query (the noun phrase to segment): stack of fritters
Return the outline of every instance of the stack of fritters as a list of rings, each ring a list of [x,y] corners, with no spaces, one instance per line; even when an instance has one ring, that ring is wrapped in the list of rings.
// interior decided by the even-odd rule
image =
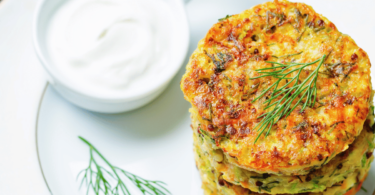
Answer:
[[[305,4],[285,1],[274,1],[256,6],[239,14],[223,18],[211,28],[204,39],[199,42],[197,50],[193,53],[181,82],[181,87],[187,100],[191,103],[192,125],[194,140],[195,159],[203,181],[202,187],[206,195],[259,194],[323,194],[327,195],[356,194],[365,179],[373,158],[372,154],[375,147],[374,116],[373,98],[370,74],[370,62],[368,56],[350,37],[339,32],[334,24]]]

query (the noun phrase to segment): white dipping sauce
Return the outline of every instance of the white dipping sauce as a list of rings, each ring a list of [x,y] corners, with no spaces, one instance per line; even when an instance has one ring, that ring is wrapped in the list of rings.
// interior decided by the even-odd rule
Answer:
[[[118,95],[135,92],[157,79],[158,72],[163,71],[168,61],[168,52],[170,48],[169,40],[171,24],[171,15],[170,8],[164,1],[158,0],[70,0],[59,8],[51,19],[47,34],[48,50],[54,65],[70,82],[76,84],[86,91],[96,94]]]

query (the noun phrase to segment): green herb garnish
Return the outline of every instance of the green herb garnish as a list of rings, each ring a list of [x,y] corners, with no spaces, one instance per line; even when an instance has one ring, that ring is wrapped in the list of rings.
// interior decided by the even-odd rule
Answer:
[[[315,33],[316,32],[320,32],[318,31],[325,29],[324,25],[323,27],[314,28]]]
[[[213,144],[215,144],[215,141],[208,132],[200,128],[199,129],[203,136],[202,139],[203,142],[203,137],[206,137],[210,139]]]
[[[293,56],[298,55],[304,52],[302,51],[297,53],[284,55],[277,57],[279,56],[272,55],[272,57],[277,58],[287,58]]]
[[[314,188],[307,189],[303,189],[297,192],[301,193],[310,192],[314,190],[315,188],[316,190],[315,186]]]
[[[298,184],[298,182],[296,183],[294,183],[291,188],[291,190],[294,190]]]
[[[336,167],[332,173],[329,177],[332,177],[338,168]]]
[[[263,110],[270,109],[270,111],[266,112],[257,118],[264,118],[255,126],[256,132],[260,132],[254,142],[254,145],[266,129],[268,129],[265,137],[267,137],[273,125],[283,117],[289,116],[294,109],[302,102],[302,108],[300,112],[304,111],[306,107],[312,107],[315,105],[317,94],[317,84],[316,86],[319,70],[326,58],[325,53],[322,57],[310,63],[290,63],[284,64],[277,62],[273,62],[267,61],[267,63],[278,65],[272,67],[259,69],[255,70],[259,73],[263,75],[249,79],[256,79],[271,76],[279,79],[275,83],[270,86],[252,101],[253,102],[265,96],[271,89],[271,93],[268,98],[264,103],[267,106]],[[300,82],[300,74],[305,68],[314,64],[319,63],[317,67],[304,81]],[[285,85],[279,87],[280,82],[284,80],[287,81]],[[296,76],[292,77],[287,76],[294,72],[297,72]],[[296,99],[297,101],[293,107],[292,105]],[[275,101],[277,97],[281,97],[279,100]],[[267,73],[266,70],[273,70]],[[290,70],[293,66],[295,69]],[[291,86],[290,86],[293,82],[295,83]],[[304,103],[301,101],[305,99]]]
[[[210,55],[210,54],[207,53],[206,55],[211,58],[211,59],[215,66],[215,71],[217,72],[221,72],[225,70],[225,65],[229,62],[233,60],[232,56],[228,54],[224,54],[220,52],[218,52],[215,58],[215,54]],[[216,58],[217,56],[217,60]]]
[[[234,15],[226,15],[226,17],[218,19],[218,21],[222,21],[227,19],[233,16]]]
[[[303,35],[306,30],[305,28],[297,39],[297,41],[298,43],[301,39]]]
[[[361,185],[361,189],[367,193],[368,192],[367,189],[366,189],[362,186]]]
[[[361,161],[362,167],[363,169],[365,166],[367,161],[367,157],[366,154],[367,153],[363,154]]]
[[[268,192],[271,192],[272,188],[277,187],[275,185],[281,183],[278,181],[274,181],[269,183],[264,186],[262,185],[263,186],[259,186],[259,190],[261,193],[261,190],[264,190]],[[274,184],[274,185],[270,185],[270,184]]]
[[[332,133],[332,132],[336,127],[337,125],[341,123],[345,123],[345,121],[340,121],[338,122],[337,122],[330,126],[332,128],[328,131],[327,135],[328,133],[328,135]]]
[[[160,181],[154,181],[146,180],[140,177],[114,166],[90,143],[85,139],[79,136],[79,140],[80,139],[90,147],[90,161],[88,167],[80,172],[77,177],[77,180],[83,173],[83,177],[80,186],[81,188],[84,182],[88,187],[86,195],[92,190],[96,195],[121,195],[119,194],[127,195],[131,195],[131,194],[122,178],[126,178],[130,181],[141,191],[143,195],[165,195],[171,193],[164,187],[165,183]],[[109,168],[109,170],[100,165],[94,155],[101,157],[100,158]],[[112,180],[115,184],[113,187],[110,183]]]
[[[204,120],[211,121],[212,119],[212,105],[210,102],[208,110],[209,117],[208,118],[204,117],[201,118]]]
[[[374,148],[375,148],[375,144],[372,142],[368,140],[365,140],[368,142],[369,148],[370,150]]]
[[[327,156],[322,164],[323,165],[325,165],[327,162],[328,158]]]

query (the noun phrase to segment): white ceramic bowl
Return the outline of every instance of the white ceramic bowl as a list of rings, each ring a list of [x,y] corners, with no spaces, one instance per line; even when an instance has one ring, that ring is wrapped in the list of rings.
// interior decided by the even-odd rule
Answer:
[[[47,50],[47,41],[46,37],[50,19],[58,8],[68,0],[40,0],[36,10],[33,25],[33,41],[37,55],[49,78],[48,79],[51,85],[66,99],[78,106],[91,111],[106,113],[116,113],[128,111],[138,108],[150,102],[163,92],[180,68],[185,58],[188,49],[189,41],[189,29],[183,1],[179,0],[163,0],[171,5],[171,9],[175,19],[179,21],[175,27],[178,31],[171,36],[171,42],[172,44],[169,55],[169,63],[163,72],[161,78],[150,84],[147,89],[138,93],[127,94],[123,96],[113,97],[109,97],[104,94],[101,96],[91,94],[79,85],[72,82],[63,77],[63,76],[54,65]]]

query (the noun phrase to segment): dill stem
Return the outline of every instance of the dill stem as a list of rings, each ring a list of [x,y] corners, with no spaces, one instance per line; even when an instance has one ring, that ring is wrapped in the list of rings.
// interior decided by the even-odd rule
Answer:
[[[112,164],[108,162],[106,158],[89,142],[85,139],[83,137],[79,136],[79,140],[80,139],[87,144],[90,148],[90,150],[92,150],[109,166],[116,176],[119,181],[121,181],[121,179],[114,168]],[[127,194],[124,192],[126,191],[128,195],[129,193],[130,195],[130,193],[126,187],[127,186],[121,185],[120,184],[121,189],[124,194]],[[93,158],[93,155],[91,155],[91,158],[95,161]],[[124,190],[123,188],[125,188],[125,191]],[[100,170],[99,168],[98,170]]]
[[[263,111],[272,107],[274,108],[257,118],[265,117],[254,127],[259,133],[254,141],[254,145],[267,128],[266,137],[269,135],[272,127],[275,123],[283,117],[288,117],[304,98],[307,100],[302,104],[302,108],[300,112],[304,111],[308,107],[312,107],[315,105],[317,96],[317,81],[319,70],[326,58],[325,53],[321,58],[309,63],[291,63],[288,65],[277,62],[271,62],[267,61],[267,63],[273,64],[277,64],[280,66],[259,69],[255,70],[262,75],[257,77],[250,78],[250,80],[269,76],[279,79],[266,89],[258,96],[251,101],[254,102],[263,97],[268,92],[272,89],[272,93],[270,94],[270,98],[262,103],[267,105],[263,109]],[[301,73],[305,67],[315,64],[315,63],[319,62],[318,66],[302,81],[300,81],[300,77]],[[287,76],[296,71],[298,71],[296,75],[292,78],[286,78]],[[280,83],[283,79],[287,80],[285,84],[278,89]],[[278,100],[273,102],[271,102],[283,94],[284,96]],[[295,66],[301,66],[294,69],[288,71],[288,69]],[[294,82],[293,86],[289,88],[286,87]],[[275,70],[268,72],[261,72],[264,70]],[[293,102],[298,97],[296,103],[292,106]],[[281,70],[276,70],[276,68],[285,68]],[[288,83],[287,79],[291,79]],[[293,95],[289,96],[293,91]]]

